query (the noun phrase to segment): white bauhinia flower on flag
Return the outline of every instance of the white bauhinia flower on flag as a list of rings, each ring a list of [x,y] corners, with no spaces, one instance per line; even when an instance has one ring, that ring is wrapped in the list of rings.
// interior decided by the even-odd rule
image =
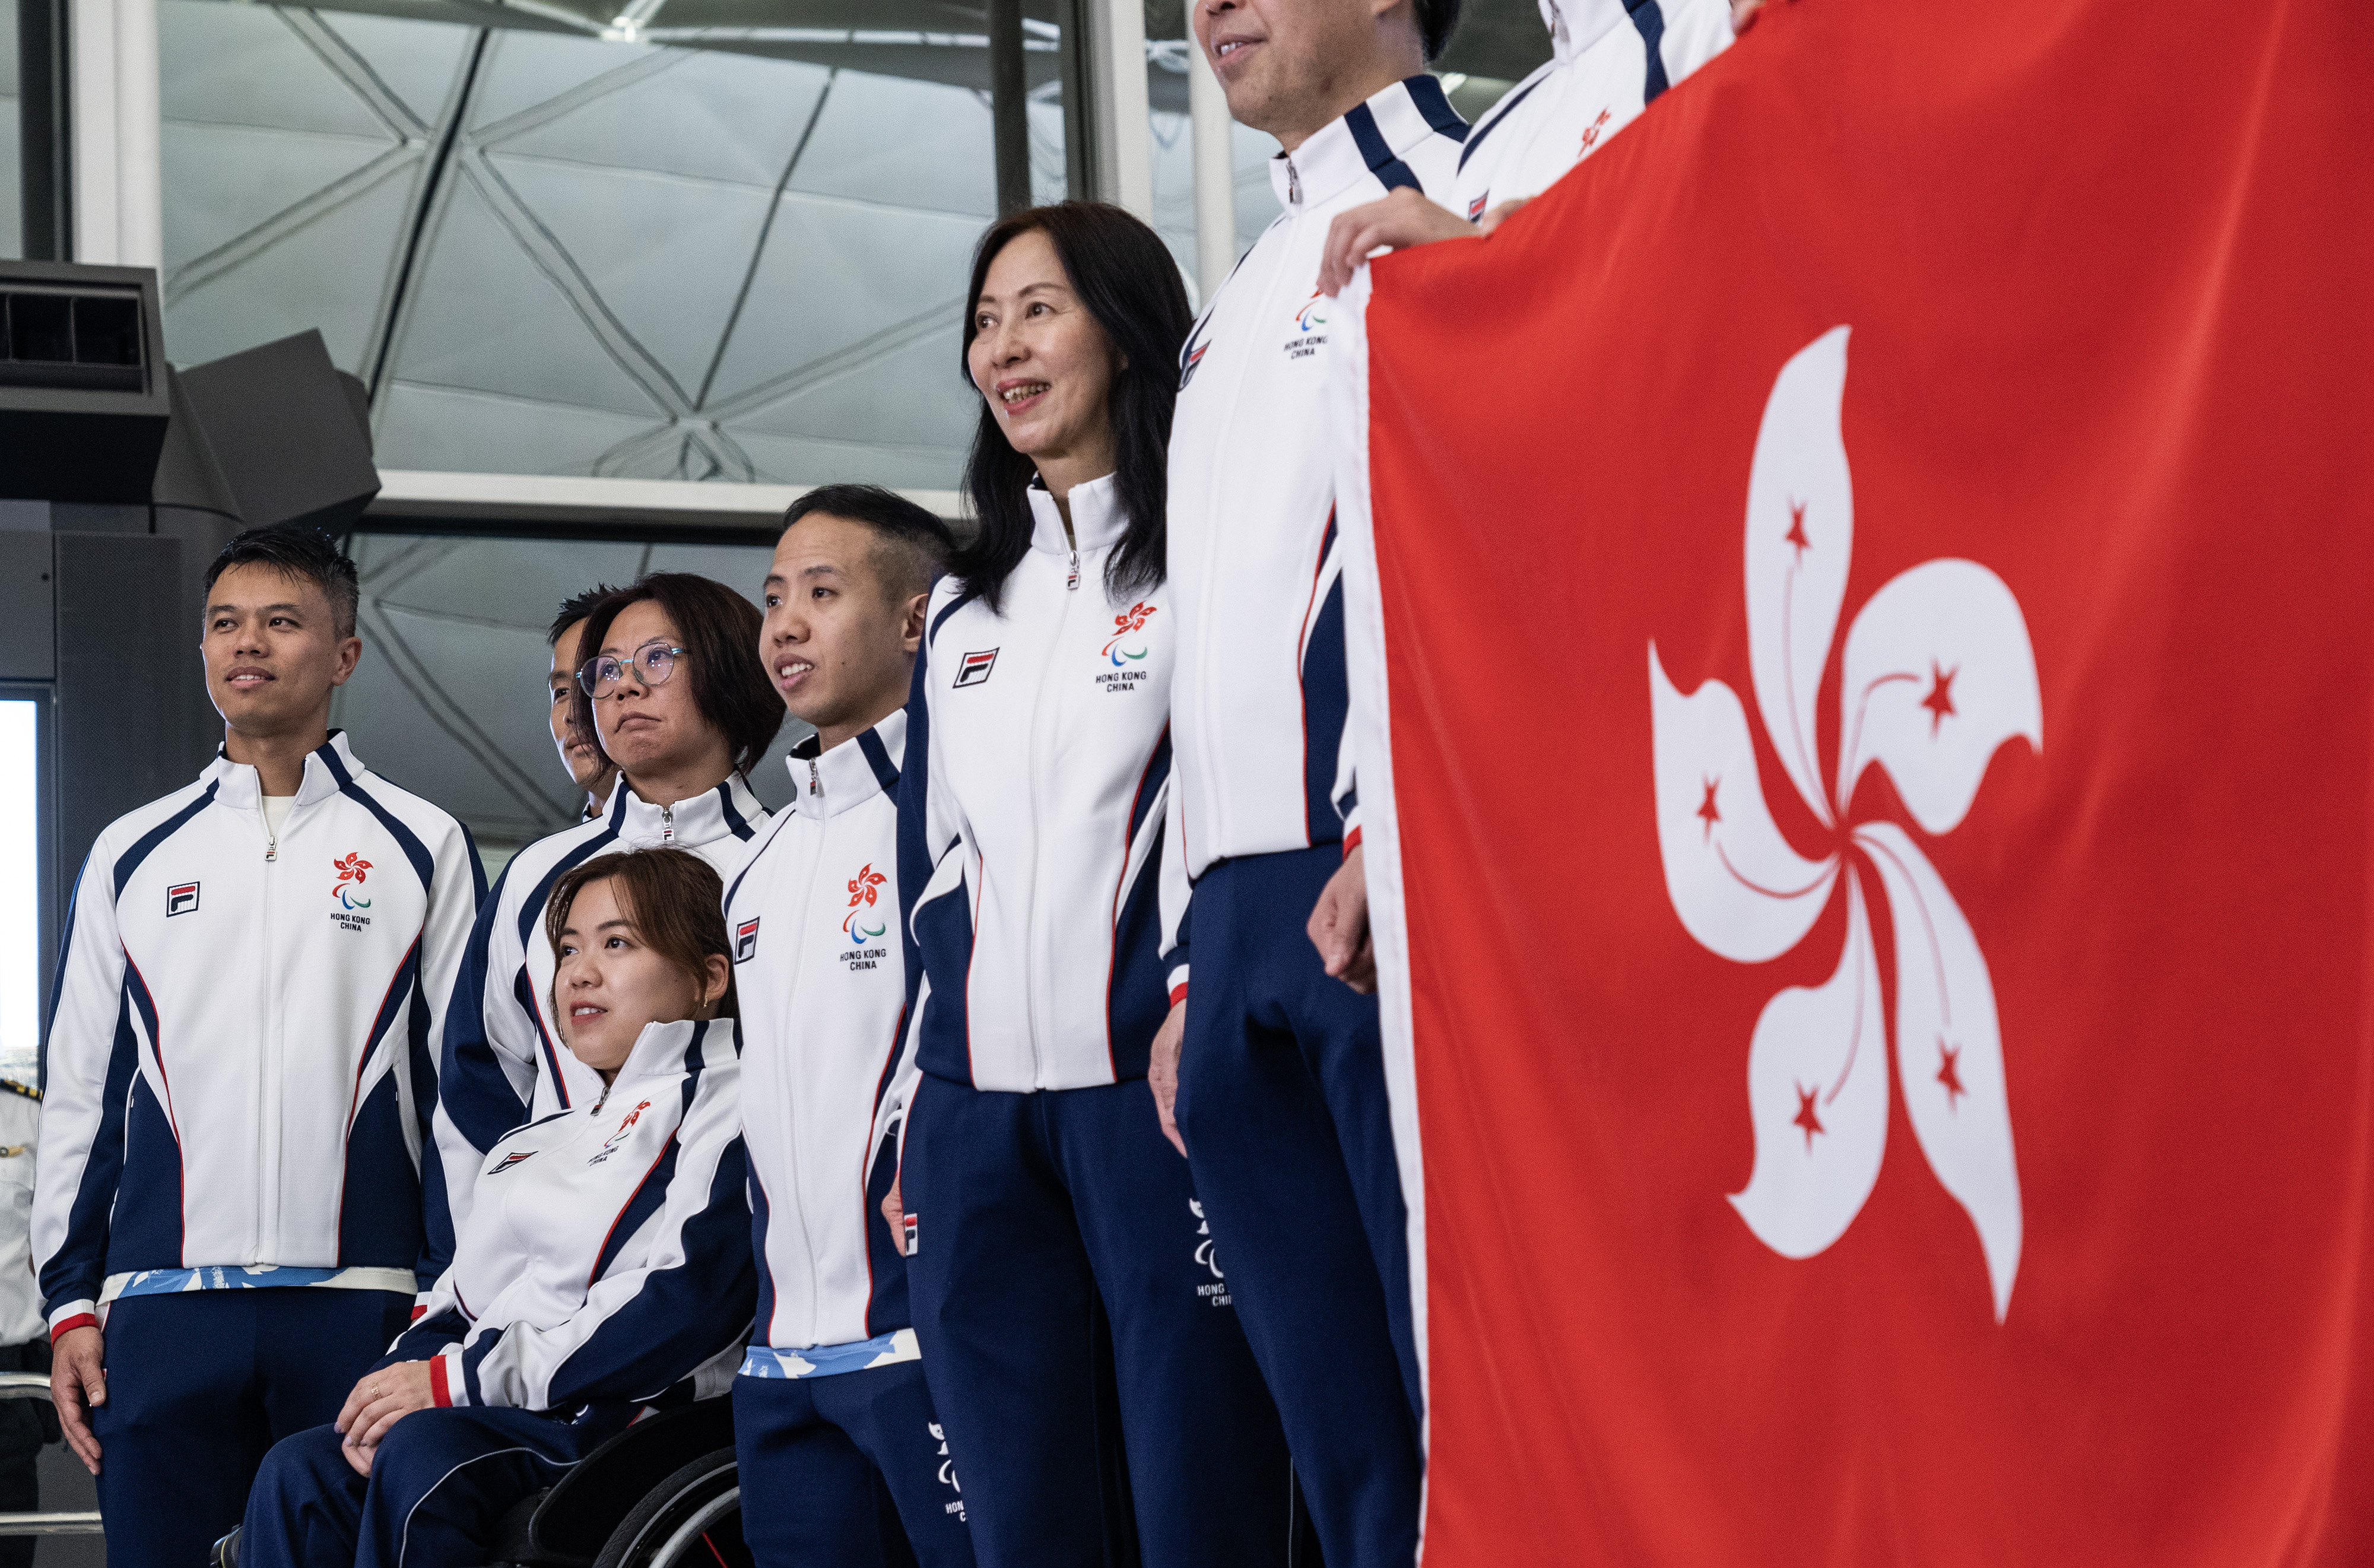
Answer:
[[[1933,836],[1959,826],[1998,748],[2018,736],[2041,749],[2041,704],[2034,655],[2019,603],[1997,574],[1968,560],[1933,559],[1898,574],[1869,597],[1848,628],[1841,654],[1836,777],[1826,786],[1816,746],[1816,702],[1841,614],[1852,546],[1851,483],[1840,423],[1849,329],[1841,325],[1813,342],[1781,368],[1766,407],[1749,474],[1745,558],[1748,644],[1757,713],[1781,768],[1830,840],[1825,857],[1806,859],[1782,836],[1767,807],[1747,715],[1737,694],[1718,679],[1682,695],[1650,646],[1657,825],[1665,888],[1690,937],[1727,961],[1757,964],[1792,951],[1844,885],[1846,937],[1836,972],[1821,986],[1783,988],[1765,1005],[1749,1043],[1747,1080],[1756,1159],[1747,1186],[1730,1199],[1757,1239],[1787,1258],[1818,1255],[1846,1232],[1877,1180],[1888,1126],[1888,1055],[1880,971],[1870,925],[1876,902],[1893,923],[1896,1075],[1911,1125],[1933,1173],[1972,1220],[1984,1256],[1997,1321],[2006,1313],[2022,1247],[2023,1214],[1993,984],[1973,931],[1938,873],[1905,827],[1885,819],[1851,820],[1847,810],[1866,768],[1884,768],[1914,823]]]

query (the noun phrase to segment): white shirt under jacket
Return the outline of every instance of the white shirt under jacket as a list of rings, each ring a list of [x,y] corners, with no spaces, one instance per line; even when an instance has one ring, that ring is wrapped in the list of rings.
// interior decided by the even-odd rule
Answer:
[[[466,1220],[475,1173],[496,1141],[515,1126],[599,1097],[600,1080],[561,1044],[550,1015],[550,986],[558,963],[544,927],[549,894],[561,875],[591,857],[664,845],[696,853],[730,883],[769,814],[738,774],[705,793],[662,808],[643,801],[621,780],[605,814],[527,845],[508,863],[471,933],[442,1036],[435,1133],[445,1177],[433,1194],[429,1224],[432,1255],[441,1267]]]
[[[1651,101],[1726,48],[1733,39],[1728,0],[1538,0],[1553,42],[1554,57],[1510,89],[1475,124],[1461,153],[1453,209],[1474,220],[1498,202],[1538,195],[1637,117]]]
[[[1177,934],[1189,894],[1182,855],[1164,829],[1172,759],[1169,716],[1177,619],[1167,588],[1111,595],[1105,567],[1125,527],[1111,476],[1071,490],[1071,538],[1052,497],[1035,485],[1028,493],[1035,525],[1031,547],[1005,582],[1001,610],[967,596],[956,578],[944,578],[932,593],[920,672],[922,725],[910,731],[909,780],[901,807],[911,864],[929,870],[911,918],[925,973],[915,1020],[922,1070],[986,1091],[1028,1091],[1108,1084],[1145,1076],[1148,1048],[1188,968]]]
[[[409,1328],[379,1364],[429,1359],[436,1403],[561,1410],[723,1393],[737,1369],[756,1296],[740,1115],[740,1077],[733,1020],[649,1024],[609,1088],[565,1111],[513,1130],[496,1142],[476,1174],[481,1184],[451,1263]]]
[[[99,835],[77,883],[49,1035],[32,1239],[53,1333],[87,1320],[117,1296],[196,1289],[321,1285],[417,1293],[424,1255],[422,1185],[437,1170],[424,1156],[441,1010],[459,970],[484,881],[466,831],[446,812],[370,773],[337,733],[304,760],[301,783],[276,838],[266,831],[256,771],[220,755],[191,785],[122,817]]]
[[[794,797],[763,830],[743,870],[730,882],[723,903],[744,1023],[744,1129],[751,1163],[754,1238],[761,1267],[755,1346],[812,1353],[770,1359],[786,1375],[806,1375],[827,1363],[817,1347],[842,1348],[861,1366],[916,1358],[903,1260],[878,1209],[897,1172],[893,1121],[914,1069],[902,1045],[908,996],[906,943],[899,929],[897,793],[908,721],[904,711],[823,752],[813,736],[787,758]]]
[[[1316,292],[1322,252],[1334,216],[1405,185],[1447,204],[1465,129],[1433,77],[1418,76],[1382,90],[1270,164],[1282,212],[1212,298],[1181,354],[1181,386],[1169,454],[1169,595],[1176,613],[1179,662],[1171,705],[1176,763],[1171,836],[1182,836],[1186,867],[1195,877],[1218,859],[1336,843],[1357,830],[1357,798],[1337,779],[1347,703],[1325,347],[1333,301]]]

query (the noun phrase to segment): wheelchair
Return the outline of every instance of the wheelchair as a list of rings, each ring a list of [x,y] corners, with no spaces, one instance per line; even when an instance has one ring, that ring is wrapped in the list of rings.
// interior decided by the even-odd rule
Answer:
[[[599,1446],[554,1486],[525,1497],[504,1515],[494,1532],[487,1568],[750,1568],[753,1560],[744,1542],[730,1397],[721,1396],[645,1418]],[[238,1568],[238,1532],[234,1531],[213,1550],[213,1568]]]

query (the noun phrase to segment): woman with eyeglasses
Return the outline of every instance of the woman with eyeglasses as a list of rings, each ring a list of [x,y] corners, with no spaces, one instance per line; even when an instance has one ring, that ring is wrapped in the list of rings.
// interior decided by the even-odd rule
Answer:
[[[1284,1563],[1291,1479],[1277,1420],[1247,1345],[1184,1162],[1165,1140],[1146,1079],[1151,1043],[1185,978],[1183,860],[1164,839],[1173,619],[1165,586],[1166,449],[1190,312],[1175,263],[1152,230],[1115,206],[1067,203],[1018,213],[988,230],[976,252],[963,330],[966,372],[983,402],[965,485],[981,530],[931,596],[901,776],[901,878],[926,973],[915,1023],[923,1078],[909,1102],[900,1185],[884,1208],[904,1232],[914,1322],[981,1567],[1092,1568],[1107,1560],[1092,1346],[1098,1304],[1107,1319],[1137,1541],[1146,1568]]]
[[[435,1128],[442,1175],[425,1179],[431,1260],[441,1267],[467,1218],[475,1179],[487,1151],[511,1127],[599,1098],[600,1080],[564,1048],[549,1004],[554,960],[548,945],[535,939],[557,878],[589,858],[634,849],[669,847],[690,851],[730,878],[768,815],[746,779],[779,730],[785,711],[758,658],[760,613],[736,593],[701,575],[655,572],[599,600],[583,619],[573,721],[621,772],[605,814],[529,844],[511,860],[480,911],[448,1011],[439,1072]]]

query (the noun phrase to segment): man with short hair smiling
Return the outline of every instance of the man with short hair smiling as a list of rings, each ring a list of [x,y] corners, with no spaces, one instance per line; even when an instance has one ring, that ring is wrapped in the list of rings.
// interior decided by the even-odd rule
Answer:
[[[238,535],[209,569],[201,654],[226,737],[217,759],[193,784],[122,818],[100,834],[79,879],[49,1030],[33,1243],[55,1355],[52,1389],[69,1442],[98,1480],[110,1552],[124,1563],[196,1563],[239,1521],[253,1475],[272,1442],[332,1420],[357,1379],[408,1321],[424,1256],[423,1184],[439,1174],[425,1141],[439,1025],[484,886],[474,847],[452,816],[371,774],[328,720],[332,696],[358,662],[355,565],[320,531],[282,527]]]
[[[765,586],[761,656],[789,711],[817,729],[789,758],[794,799],[769,823],[724,902],[742,1006],[745,1130],[761,1286],[755,1334],[734,1394],[737,1448],[745,1496],[799,1499],[797,1504],[744,1511],[744,1536],[761,1568],[819,1568],[914,1557],[926,1568],[966,1568],[974,1557],[909,1315],[903,1247],[877,1211],[897,1177],[899,1114],[916,1076],[904,1025],[913,965],[901,916],[896,796],[910,717],[905,708],[932,583],[952,549],[946,526],[918,506],[875,486],[836,485],[809,492],[791,506]],[[907,1541],[885,1541],[875,1497],[887,1490]]]
[[[617,780],[617,769],[602,750],[595,737],[583,734],[572,721],[577,673],[584,658],[582,643],[584,623],[597,604],[617,591],[605,584],[572,595],[561,603],[547,633],[552,654],[548,681],[550,728],[558,754],[576,787],[586,796],[580,819],[598,819]]]
[[[1253,1354],[1275,1400],[1327,1562],[1366,1567],[1411,1563],[1417,1545],[1419,1382],[1411,1329],[1405,1214],[1391,1128],[1377,1005],[1323,967],[1304,927],[1340,869],[1358,874],[1357,794],[1338,775],[1348,701],[1325,350],[1332,301],[1317,291],[1322,251],[1334,215],[1404,187],[1447,198],[1466,128],[1424,65],[1448,41],[1461,0],[1194,0],[1190,21],[1239,121],[1278,138],[1271,180],[1284,209],[1215,294],[1184,347],[1169,458],[1169,568],[1179,662],[1172,694],[1171,834],[1181,834],[1194,888],[1189,919],[1200,983],[1155,1041],[1149,1078],[1166,1125],[1189,1158]]]

